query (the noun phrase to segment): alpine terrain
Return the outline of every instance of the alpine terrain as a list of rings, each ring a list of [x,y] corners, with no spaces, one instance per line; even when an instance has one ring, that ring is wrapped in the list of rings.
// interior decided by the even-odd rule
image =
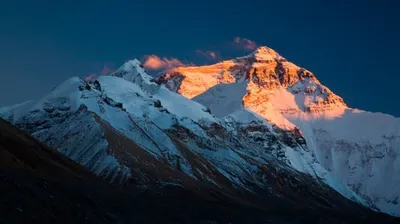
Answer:
[[[400,182],[399,172],[400,120],[388,115],[371,113],[349,108],[342,99],[320,83],[312,73],[289,62],[270,48],[262,47],[250,55],[208,66],[177,68],[156,79],[148,75],[138,60],[128,61],[112,74],[88,81],[74,76],[54,88],[52,92],[40,99],[0,109],[0,116],[37,140],[55,149],[117,188],[122,189],[127,195],[143,193],[152,195],[145,204],[152,202],[166,208],[155,211],[167,213],[170,221],[184,222],[213,221],[220,223],[266,223],[270,222],[293,223],[327,223],[373,221],[396,221],[391,217],[378,212],[400,216],[399,191],[397,187]],[[146,201],[145,196],[136,202]]]
[[[374,209],[394,215],[400,216],[400,206],[399,201],[400,191],[400,162],[400,119],[386,114],[369,112],[350,108],[345,104],[344,100],[319,82],[317,78],[311,72],[292,63],[287,60],[272,49],[267,47],[260,47],[250,55],[207,66],[178,68],[163,76],[159,79],[159,83],[164,83],[167,88],[200,103],[209,108],[212,114],[223,119],[229,118],[238,122],[244,122],[265,120],[271,125],[287,132],[294,133],[305,141],[299,150],[293,147],[277,150],[277,158],[299,171],[308,173],[315,177],[320,179],[350,199],[353,195],[347,192],[346,186],[350,189],[362,203]],[[259,138],[265,138],[264,132],[259,132]],[[256,115],[249,120],[248,114]]]

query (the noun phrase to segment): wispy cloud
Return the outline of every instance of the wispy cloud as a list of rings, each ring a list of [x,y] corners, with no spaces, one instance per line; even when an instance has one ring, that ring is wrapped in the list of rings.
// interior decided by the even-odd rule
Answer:
[[[88,81],[94,79],[99,76],[108,75],[115,71],[114,64],[115,63],[110,62],[106,62],[102,63],[96,62],[94,66],[94,70],[97,72],[93,72],[86,76],[84,79]]]
[[[97,75],[95,74],[90,74],[84,78],[86,81],[89,81],[97,77]]]
[[[244,48],[246,50],[254,50],[259,46],[253,41],[245,38],[239,37],[235,37],[237,38],[234,38],[233,42],[237,47]]]
[[[212,63],[224,59],[223,54],[227,54],[232,53],[232,51],[244,50],[249,51],[255,50],[258,46],[257,42],[239,36],[228,42],[226,42],[221,46],[215,46],[211,49],[218,49],[218,51],[208,50],[203,50],[197,49],[195,52],[196,55],[191,56],[192,59],[197,56],[198,62],[199,64]],[[161,57],[155,54],[145,55],[142,60],[144,68],[149,71],[149,74],[156,75],[166,73],[175,68],[180,67],[195,66],[195,64],[177,58],[171,57]],[[91,73],[85,77],[85,80],[91,80],[99,76],[107,75],[115,71],[115,67],[113,63],[109,62],[102,63],[96,62],[95,72]]]
[[[151,55],[145,56],[145,59],[143,65],[145,69],[154,71],[161,70],[165,72],[177,67],[181,67],[193,65],[192,63],[187,64],[183,62],[176,58],[169,58],[165,57],[161,58],[159,56],[152,54],[154,55]]]
[[[103,66],[103,67],[100,73],[102,75],[107,75],[115,71],[115,69],[111,67],[109,66],[111,65],[106,65],[109,63],[105,63]]]
[[[200,55],[200,56],[204,57],[209,60],[215,60],[220,57],[220,53],[218,52],[212,51],[208,51],[196,50],[196,54]]]

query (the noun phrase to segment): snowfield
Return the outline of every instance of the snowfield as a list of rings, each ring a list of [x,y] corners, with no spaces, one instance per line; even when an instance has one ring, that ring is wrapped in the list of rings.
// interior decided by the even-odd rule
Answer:
[[[178,68],[160,78],[166,87],[192,99],[210,108],[212,113],[217,117],[233,119],[239,122],[248,122],[260,118],[285,130],[298,130],[305,139],[306,143],[305,150],[299,151],[289,147],[284,151],[288,164],[300,171],[308,173],[322,179],[329,185],[349,198],[354,198],[375,209],[395,215],[400,216],[400,206],[399,202],[400,192],[400,176],[400,119],[392,116],[380,113],[372,113],[360,110],[349,108],[342,99],[320,83],[312,73],[289,62],[273,50],[267,47],[260,47],[250,55],[223,62],[224,66],[220,63],[207,66],[206,73],[204,67],[192,67]],[[190,91],[198,79],[202,79],[201,83],[206,90],[194,94]],[[227,83],[221,83],[221,77],[216,74],[234,77]],[[180,87],[173,89],[169,88],[170,80],[175,80],[174,85]],[[177,75],[181,79],[174,79]],[[197,74],[195,79],[192,74]]]
[[[342,99],[320,83],[312,73],[291,63],[270,48],[262,47],[247,56],[207,66],[178,68],[156,80],[147,74],[138,60],[128,61],[112,74],[89,81],[74,77],[67,80],[41,99],[9,107],[0,108],[0,116],[91,170],[96,174],[114,183],[124,184],[132,180],[144,185],[157,176],[157,181],[189,186],[195,181],[202,181],[219,188],[242,189],[253,194],[271,191],[271,186],[281,187],[281,175],[293,187],[303,189],[302,184],[308,183],[309,174],[318,185],[312,184],[308,188],[318,191],[328,185],[345,197],[372,209],[400,216],[400,158],[400,119],[385,114],[368,112],[349,108]],[[287,197],[276,190],[278,197]]]

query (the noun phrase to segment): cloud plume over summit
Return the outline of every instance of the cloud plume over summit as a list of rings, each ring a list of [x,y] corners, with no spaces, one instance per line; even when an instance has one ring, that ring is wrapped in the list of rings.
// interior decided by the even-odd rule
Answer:
[[[254,50],[259,46],[253,41],[245,38],[239,37],[235,37],[233,41],[233,42],[237,47],[244,48],[246,50]]]
[[[151,70],[169,70],[173,68],[182,66],[186,66],[186,64],[176,58],[165,58],[167,57],[160,58],[159,56],[152,54],[154,55],[151,55],[145,56],[145,60],[143,64],[146,69]]]

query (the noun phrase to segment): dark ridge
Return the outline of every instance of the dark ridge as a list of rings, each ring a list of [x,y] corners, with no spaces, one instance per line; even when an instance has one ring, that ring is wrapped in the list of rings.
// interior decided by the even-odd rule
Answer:
[[[41,143],[14,127],[9,123],[0,118],[0,193],[0,223],[121,223],[252,223],[397,223],[399,219],[375,212],[358,213],[352,214],[338,210],[310,208],[293,204],[284,203],[276,197],[263,197],[264,202],[270,206],[262,206],[244,202],[245,197],[239,200],[220,190],[199,185],[197,189],[177,187],[173,185],[160,186],[155,184],[142,190],[133,184],[125,188],[121,188],[110,185],[67,157]],[[193,155],[185,153],[185,156],[190,157],[198,163],[202,162]]]

